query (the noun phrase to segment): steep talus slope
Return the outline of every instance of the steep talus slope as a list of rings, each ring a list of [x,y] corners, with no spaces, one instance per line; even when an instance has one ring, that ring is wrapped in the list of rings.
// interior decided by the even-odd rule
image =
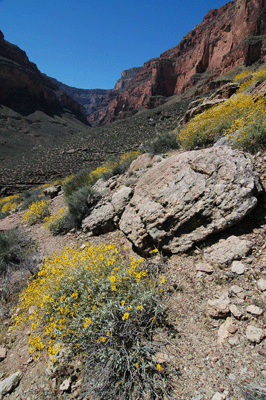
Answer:
[[[212,10],[207,13],[202,22],[186,35],[179,44],[163,53],[159,57],[146,62],[139,73],[130,83],[124,92],[111,101],[105,116],[101,115],[102,123],[108,123],[135,113],[141,108],[153,108],[165,102],[168,97],[186,91],[194,85],[202,74],[209,73],[209,79],[222,74],[237,65],[243,64],[247,66],[262,58],[266,59],[266,42],[265,38],[266,30],[266,14],[264,0],[234,0],[217,9]]]

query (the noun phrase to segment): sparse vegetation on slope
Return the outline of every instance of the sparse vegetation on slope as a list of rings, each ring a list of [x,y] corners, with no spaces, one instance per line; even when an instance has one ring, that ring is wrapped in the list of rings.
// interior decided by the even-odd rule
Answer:
[[[32,333],[30,337],[31,353],[38,355],[45,349],[51,357],[52,363],[56,362],[57,353],[62,346],[72,355],[83,355],[85,364],[84,393],[96,395],[98,399],[144,399],[162,398],[168,392],[166,371],[157,359],[157,354],[160,349],[160,344],[153,340],[157,329],[165,320],[165,308],[162,303],[160,290],[166,279],[154,272],[152,267],[141,259],[126,260],[120,253],[114,244],[95,246],[87,246],[82,250],[66,248],[61,255],[46,259],[36,279],[32,280],[20,296],[19,308],[14,316],[16,326],[27,320],[28,309],[35,309],[30,315]]]
[[[31,273],[36,272],[32,258],[35,251],[34,245],[26,234],[19,229],[12,229],[12,230],[0,232],[0,276],[1,280],[0,291],[0,301],[7,301],[11,295],[21,290],[23,286],[23,282],[17,287],[9,283],[13,273],[18,270],[29,270]],[[27,284],[25,279],[24,286]]]
[[[23,221],[24,221],[30,225],[32,225],[40,221],[41,221],[50,214],[50,208],[49,210],[50,205],[50,201],[42,200],[41,200],[31,204],[26,212],[23,217]]]
[[[223,103],[213,107],[201,114],[198,114],[183,127],[178,134],[178,138],[185,149],[191,149],[197,147],[206,147],[215,143],[218,139],[224,135],[228,135],[229,139],[234,137],[235,141],[235,146],[253,152],[260,148],[264,148],[266,144],[266,140],[265,135],[266,131],[265,127],[266,121],[266,105],[263,95],[256,98],[248,94],[242,92],[255,82],[259,82],[265,78],[266,74],[266,68],[254,74],[252,78],[242,84],[238,93]],[[236,81],[244,77],[247,72],[243,72],[235,78]]]

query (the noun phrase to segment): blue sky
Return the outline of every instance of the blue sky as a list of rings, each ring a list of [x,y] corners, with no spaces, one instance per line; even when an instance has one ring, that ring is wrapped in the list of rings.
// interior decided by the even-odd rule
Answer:
[[[158,57],[163,52],[179,43],[183,36],[201,22],[204,16],[210,9],[217,8],[225,4],[226,0],[133,0],[93,0],[0,0],[0,29],[4,34],[6,40],[17,45],[26,52],[30,60],[35,63],[41,71],[70,86],[89,89],[98,88],[108,89],[113,88],[123,70],[142,65],[151,58]]]

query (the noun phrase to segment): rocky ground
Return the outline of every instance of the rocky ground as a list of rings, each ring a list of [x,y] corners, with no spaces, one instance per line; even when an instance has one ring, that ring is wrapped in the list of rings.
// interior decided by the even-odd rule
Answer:
[[[156,256],[159,262],[163,264],[163,273],[166,278],[164,297],[168,308],[169,319],[177,333],[173,338],[162,338],[165,350],[165,363],[169,368],[174,389],[171,398],[183,400],[220,400],[224,399],[237,400],[255,398],[256,388],[262,399],[266,397],[266,323],[265,315],[266,277],[265,263],[266,255],[265,232],[266,228],[264,207],[261,203],[258,208],[237,226],[188,253],[168,257]],[[28,343],[29,327],[13,332],[9,329],[10,320],[7,314],[3,320],[0,336],[0,393],[6,378],[20,370],[20,374],[13,377],[17,382],[17,387],[4,397],[11,400],[62,399],[84,399],[80,387],[82,376],[82,365],[79,360],[72,360],[71,366],[65,365],[53,375],[47,371],[47,359],[43,355],[34,362],[30,356]],[[54,237],[42,223],[29,228],[24,227],[36,242],[42,256],[61,251],[66,246],[80,246],[85,242],[98,243],[112,241],[121,246],[130,244],[121,232],[117,231],[97,237],[89,237],[83,232],[71,233],[67,235]],[[256,168],[260,175],[262,184],[266,189],[266,154],[258,153],[255,157]],[[22,211],[0,221],[0,229],[9,229],[13,226],[21,225]],[[62,206],[63,199],[61,195],[53,200],[54,211]]]

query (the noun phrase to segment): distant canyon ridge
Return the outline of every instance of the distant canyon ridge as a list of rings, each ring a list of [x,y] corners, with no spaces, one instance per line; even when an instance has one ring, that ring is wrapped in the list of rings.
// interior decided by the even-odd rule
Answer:
[[[44,73],[43,75],[51,80],[55,84],[59,87],[59,89],[67,93],[79,103],[82,105],[90,123],[95,123],[100,122],[105,116],[109,106],[110,102],[114,99],[125,90],[129,83],[140,71],[142,67],[136,67],[125,70],[121,73],[121,77],[116,83],[114,89],[81,89],[69,86],[63,83],[52,77],[47,77]]]

